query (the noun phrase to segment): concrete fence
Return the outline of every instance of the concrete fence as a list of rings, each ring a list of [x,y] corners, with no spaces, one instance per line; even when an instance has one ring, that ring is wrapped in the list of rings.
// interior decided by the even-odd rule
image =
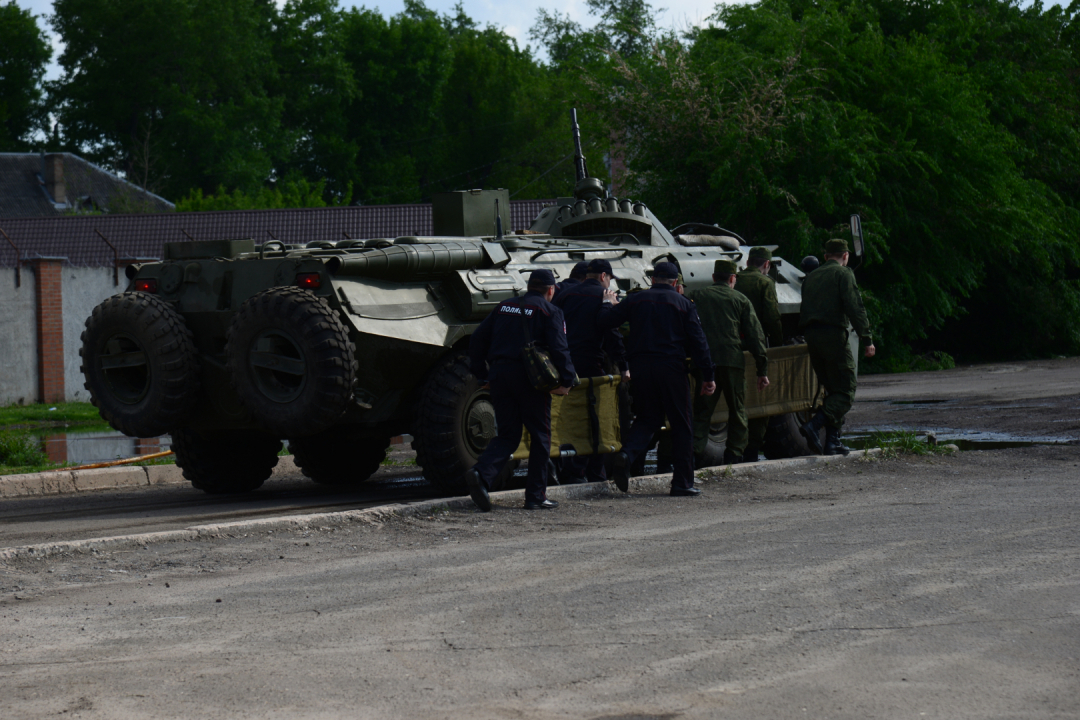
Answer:
[[[72,401],[89,401],[80,367],[81,335],[85,321],[94,307],[107,297],[123,291],[127,282],[121,271],[118,286],[114,284],[113,268],[66,266],[63,258],[37,258],[26,262],[22,267],[17,287],[15,268],[0,268],[0,404]]]

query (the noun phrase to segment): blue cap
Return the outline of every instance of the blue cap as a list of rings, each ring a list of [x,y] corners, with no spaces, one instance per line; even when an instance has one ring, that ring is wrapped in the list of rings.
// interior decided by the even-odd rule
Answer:
[[[588,263],[585,261],[579,261],[570,272],[569,277],[575,279],[583,279],[589,271],[588,270]]]
[[[545,269],[538,269],[540,270],[535,270],[529,275],[528,285],[549,286],[554,286],[556,283],[554,276],[551,270]]]
[[[679,275],[678,267],[674,263],[668,262],[662,262],[655,264],[652,276],[657,278],[666,279],[677,279]]]
[[[610,276],[614,277],[612,266],[608,260],[604,259],[593,259],[588,264],[588,273],[595,274],[605,273]]]

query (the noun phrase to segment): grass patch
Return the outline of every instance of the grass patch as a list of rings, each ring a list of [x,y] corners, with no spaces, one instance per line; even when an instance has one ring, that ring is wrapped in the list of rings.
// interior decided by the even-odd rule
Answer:
[[[952,453],[952,449],[945,445],[927,443],[925,437],[920,438],[916,431],[895,431],[891,432],[874,432],[871,436],[871,444],[881,449],[881,458],[886,459],[897,457],[902,454],[925,455],[944,455]]]
[[[41,427],[80,424],[102,424],[102,419],[96,407],[89,403],[64,403],[20,405],[9,405],[0,407],[0,427]]]
[[[887,357],[882,357],[872,360],[864,360],[860,358],[859,370],[868,374],[887,373],[899,373],[943,370],[955,368],[955,359],[947,353],[942,351],[933,351],[917,356],[908,349],[901,353],[894,353]]]
[[[48,458],[37,439],[26,431],[2,430],[0,434],[0,465],[7,466],[29,466],[47,464]]]
[[[403,460],[397,460],[388,456],[382,460],[380,464],[385,467],[393,467],[416,466],[417,463],[415,458],[410,458]]]
[[[58,464],[50,463],[41,465],[17,466],[0,465],[0,476],[29,474],[53,471],[64,470],[66,466]]]
[[[150,466],[171,465],[175,465],[175,455],[169,455],[171,456],[160,457],[128,464],[127,466]]]

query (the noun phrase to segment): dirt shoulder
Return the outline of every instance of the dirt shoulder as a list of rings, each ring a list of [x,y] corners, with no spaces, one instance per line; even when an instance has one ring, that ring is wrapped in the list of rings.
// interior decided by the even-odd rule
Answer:
[[[1080,495],[1075,491],[1080,448],[1067,446],[856,462],[707,482],[703,499],[618,495],[569,502],[549,513],[502,508],[491,514],[455,511],[323,531],[277,533],[0,565],[0,716],[32,718],[58,714],[88,718],[196,717],[605,718],[822,717],[1065,717],[1073,714],[1080,681]]]

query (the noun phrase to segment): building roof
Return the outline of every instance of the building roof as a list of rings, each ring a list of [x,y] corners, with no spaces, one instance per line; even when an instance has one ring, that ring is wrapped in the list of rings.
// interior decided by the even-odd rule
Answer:
[[[173,204],[71,153],[0,153],[0,219],[30,217],[54,217],[84,210],[115,210],[119,207],[137,209],[142,212],[166,212],[175,208]]]
[[[9,236],[24,260],[42,257],[63,257],[71,265],[89,267],[113,267],[116,260],[162,258],[164,242],[253,238],[258,245],[272,238],[292,245],[322,240],[389,238],[432,234],[431,204],[348,207],[167,213],[135,215],[96,215],[43,218],[0,218],[0,228]],[[510,201],[511,227],[517,229],[527,228],[549,200]],[[0,234],[0,267],[15,267],[17,253]]]

